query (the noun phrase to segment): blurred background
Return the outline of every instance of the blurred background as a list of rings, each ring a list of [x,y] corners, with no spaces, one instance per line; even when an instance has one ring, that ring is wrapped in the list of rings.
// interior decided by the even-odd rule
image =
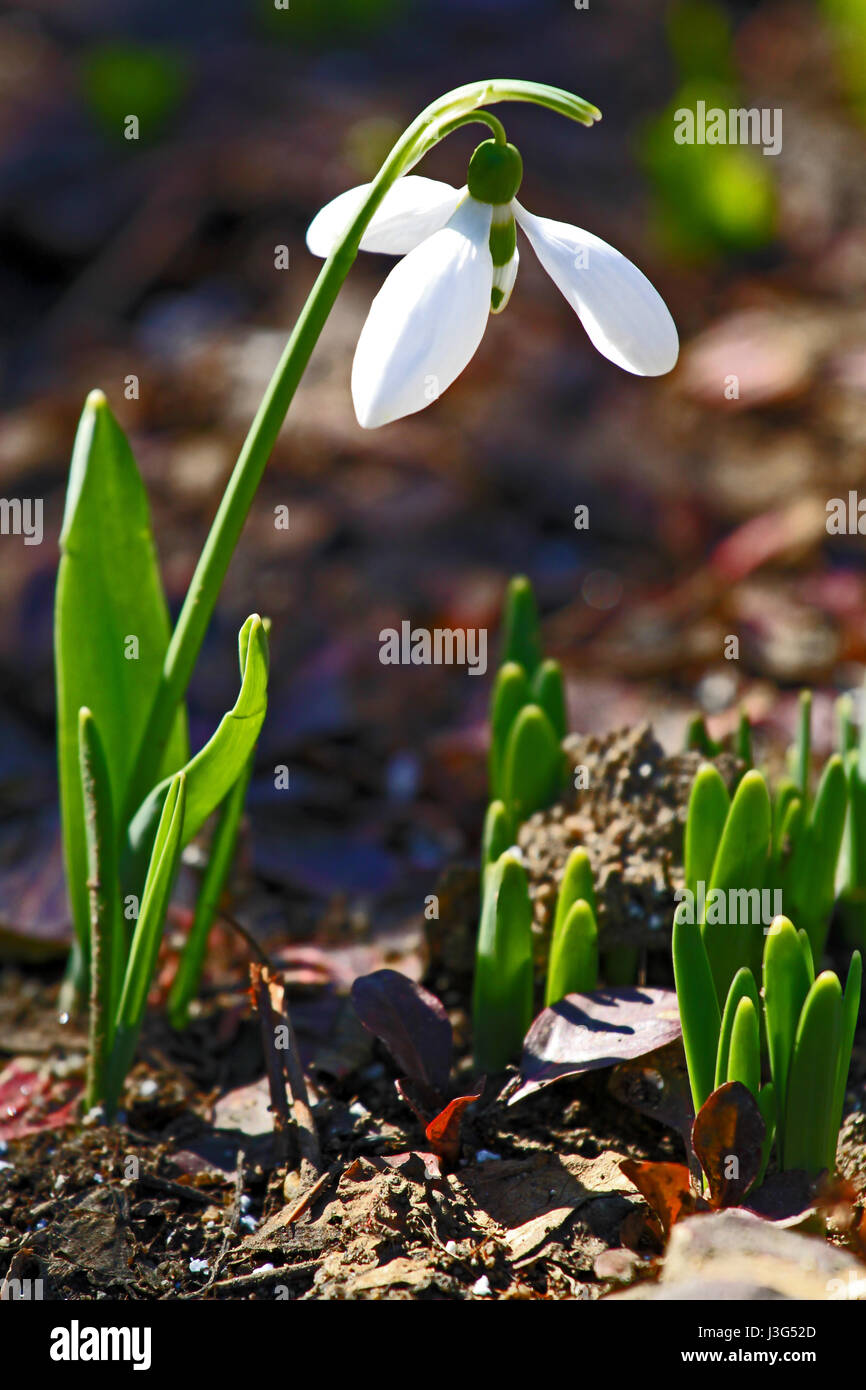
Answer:
[[[257,914],[302,934],[329,921],[396,923],[420,909],[444,865],[475,852],[484,792],[484,720],[489,684],[457,668],[381,667],[378,634],[386,626],[488,626],[493,640],[507,576],[529,573],[543,609],[547,650],[566,665],[573,729],[593,732],[649,718],[668,747],[680,744],[686,712],[701,707],[722,735],[744,702],[768,741],[788,737],[800,683],[818,686],[816,745],[829,743],[834,694],[860,682],[866,654],[866,568],[862,536],[827,534],[826,503],[866,484],[866,11],[861,0],[652,0],[421,0],[293,0],[285,10],[270,0],[37,0],[4,8],[0,29],[0,496],[45,499],[44,543],[0,536],[0,949],[51,955],[66,930],[55,812],[51,608],[66,471],[78,413],[87,390],[101,386],[130,437],[149,492],[168,599],[176,613],[224,483],[286,337],[318,270],[302,239],[313,212],[342,189],[368,179],[403,126],[433,97],[467,80],[502,75],[548,80],[600,105],[605,119],[590,131],[532,107],[499,108],[527,166],[521,198],[534,212],[574,222],[607,239],[642,266],[671,306],[684,346],[676,373],[653,382],[626,376],[594,352],[575,317],[531,255],[524,256],[515,294],[460,381],[429,411],[375,433],[358,428],[348,384],[355,339],[389,260],[361,255],[332,314],[278,443],[238,551],[189,696],[194,747],[204,741],[235,696],[237,627],[252,610],[273,618],[272,694],[250,801],[252,831],[245,852]],[[676,145],[673,112],[700,99],[710,106],[782,109],[782,150]],[[455,134],[418,171],[460,184],[477,134]],[[275,765],[290,767],[290,790],[274,790]],[[739,661],[724,660],[725,635],[739,635]],[[290,530],[274,529],[276,505],[290,507]],[[589,530],[574,530],[574,508],[589,506]],[[139,116],[139,139],[124,139],[127,114]]]

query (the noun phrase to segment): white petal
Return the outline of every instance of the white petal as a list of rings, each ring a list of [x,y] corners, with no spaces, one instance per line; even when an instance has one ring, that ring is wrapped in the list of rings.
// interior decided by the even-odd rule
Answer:
[[[388,191],[370,222],[360,243],[360,250],[405,255],[428,237],[445,226],[464,193],[446,183],[410,174],[398,179]],[[343,192],[320,210],[308,228],[306,239],[308,248],[316,256],[327,257],[358,211],[370,188],[370,183]]]
[[[544,267],[578,315],[594,346],[606,357],[625,370],[642,376],[658,376],[671,370],[676,363],[679,347],[676,327],[664,301],[641,271],[629,260],[604,241],[572,225],[532,216],[514,199],[514,214]]]
[[[352,373],[352,392],[358,422],[365,428],[373,428],[421,410],[439,397],[469,363],[480,342],[489,316],[493,269],[489,246],[491,208],[467,196],[445,228],[431,236],[394,267],[373,302],[357,346]]]

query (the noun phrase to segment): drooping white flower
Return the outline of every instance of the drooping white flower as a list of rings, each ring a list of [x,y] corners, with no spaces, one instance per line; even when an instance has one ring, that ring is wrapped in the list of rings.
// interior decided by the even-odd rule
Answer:
[[[543,266],[579,317],[593,345],[618,367],[641,376],[661,375],[672,369],[678,356],[678,333],[666,305],[643,273],[610,245],[582,229],[528,213],[515,197],[522,175],[521,157],[513,146],[488,140],[476,149],[469,167],[468,186],[460,189],[415,175],[403,176],[390,188],[364,233],[359,249],[401,255],[374,299],[358,342],[352,370],[352,393],[358,422],[365,428],[378,427],[424,408],[446,390],[475,355],[490,314],[504,310],[515,282],[519,261],[514,224],[520,227]],[[307,231],[307,247],[316,255],[327,257],[356,214],[370,187],[365,185],[341,194],[318,213]]]

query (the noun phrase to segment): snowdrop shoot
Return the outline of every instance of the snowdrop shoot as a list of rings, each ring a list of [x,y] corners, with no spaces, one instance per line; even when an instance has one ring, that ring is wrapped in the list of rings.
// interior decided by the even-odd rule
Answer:
[[[504,132],[482,142],[473,152],[464,188],[412,175],[401,176],[385,195],[360,241],[361,250],[401,255],[373,302],[357,345],[352,372],[352,396],[359,425],[373,429],[423,409],[447,389],[469,363],[480,344],[490,315],[504,311],[515,284],[520,261],[515,229],[519,226],[544,268],[578,316],[595,348],[622,369],[641,376],[661,375],[672,369],[678,356],[678,333],[667,307],[649,281],[634,264],[601,239],[577,227],[529,213],[517,199],[524,168],[519,151],[505,139]],[[370,184],[343,193],[321,210],[308,228],[307,245],[313,254],[328,258],[369,195]]]

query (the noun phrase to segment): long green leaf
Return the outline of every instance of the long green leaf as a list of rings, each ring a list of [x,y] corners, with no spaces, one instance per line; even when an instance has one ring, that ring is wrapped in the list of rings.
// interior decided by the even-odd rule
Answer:
[[[846,818],[848,791],[843,761],[838,754],[828,760],[823,771],[808,822],[800,832],[797,845],[782,876],[783,901],[789,916],[809,935],[814,961],[821,963],[836,893],[836,875]]]
[[[490,702],[490,746],[488,760],[489,783],[491,799],[501,798],[503,794],[503,766],[506,743],[512,727],[521,709],[530,702],[531,695],[529,683],[524,668],[516,662],[506,662],[497,671]]]
[[[241,687],[235,706],[223,718],[209,742],[185,765],[186,789],[186,811],[183,830],[184,844],[189,843],[208,817],[224,799],[241,774],[255,746],[266,710],[268,666],[268,645],[265,627],[259,615],[252,615],[244,624],[239,637]],[[123,881],[134,893],[142,878],[171,779],[156,786],[136,813],[129,827],[126,859],[123,868]]]
[[[759,1016],[759,1001],[757,987],[751,970],[743,966],[736,974],[731,984],[722,1017],[715,1073],[715,1090],[728,1080],[745,1078],[729,1076],[729,1062],[734,1021],[740,1001],[747,997],[751,999],[757,1016]]]
[[[508,1064],[519,1060],[523,1038],[532,1019],[533,983],[532,938],[531,934],[532,912],[526,872],[519,860],[508,851],[486,870],[484,899],[478,936],[473,1001],[473,1039],[476,1068],[482,1072],[497,1072]]]
[[[93,714],[83,707],[79,717],[79,756],[88,868],[87,879],[90,913],[90,1008],[87,1080],[85,1100],[87,1111],[98,1104],[104,1092],[107,1062],[113,1038],[114,1013],[119,997],[125,954],[117,875],[117,850],[109,773],[102,743]]]
[[[715,1067],[720,1034],[721,1021],[717,995],[707,954],[699,925],[689,919],[688,904],[682,901],[677,908],[674,919],[672,945],[675,983],[690,1084],[696,1115],[714,1088]]]
[[[106,1109],[109,1115],[113,1113],[127,1072],[134,1055],[158,954],[165,918],[182,848],[186,797],[186,776],[181,772],[172,779],[164,802],[146,878],[139,915],[130,951],[118,1010],[106,1092]]]
[[[588,993],[598,987],[598,930],[592,907],[584,899],[573,903],[562,924],[554,933],[551,944],[546,986],[545,1005],[549,1006],[564,998],[569,993]]]
[[[831,1137],[837,1135],[841,1125],[847,1081],[859,1011],[862,981],[862,959],[859,952],[855,951],[851,960],[843,998],[842,1028],[835,1088],[833,1123]]]
[[[811,977],[800,937],[789,919],[783,916],[774,922],[765,940],[763,967],[764,1006],[770,1066],[776,1097],[781,1158],[785,1162],[785,1126],[788,1078],[797,1026],[807,997],[813,982]]]
[[[528,678],[532,678],[542,658],[541,632],[535,596],[529,579],[524,576],[516,576],[509,582],[505,602],[502,664],[509,661],[518,662],[524,669]]]
[[[740,1082],[748,1088],[757,1101],[760,1091],[760,1034],[758,1010],[752,998],[745,994],[738,1002],[732,1027],[727,1069],[727,1080]]]
[[[706,921],[701,928],[720,1004],[726,999],[731,980],[740,966],[748,966],[756,975],[760,968],[763,945],[763,930],[760,911],[756,921],[752,920],[751,901],[741,895],[763,888],[767,871],[771,834],[771,808],[766,782],[759,772],[752,770],[744,775],[733,798],[712,872],[710,894],[720,892],[726,905],[722,922]],[[735,913],[727,910],[734,894]],[[737,921],[727,921],[728,917],[736,915]]]
[[[841,986],[835,974],[827,971],[817,977],[805,1001],[798,1024],[788,1079],[784,1145],[784,1167],[790,1169],[802,1169],[813,1175],[834,1165],[837,1133],[833,1128],[843,1011]]]
[[[561,745],[546,714],[536,704],[528,704],[520,711],[513,724],[506,743],[503,763],[502,798],[514,823],[519,824],[535,812],[549,805],[560,792],[563,781],[563,761]]]
[[[686,889],[695,894],[698,882],[709,883],[731,802],[725,783],[715,766],[708,763],[699,768],[692,786],[688,806],[685,834],[684,858]]]
[[[100,392],[92,392],[87,400],[75,439],[60,543],[61,553],[55,600],[55,655],[60,793],[68,892],[79,946],[86,958],[88,933],[87,856],[78,755],[78,718],[81,707],[90,708],[99,729],[109,773],[115,817],[121,816],[133,760],[155,693],[169,638],[169,621],[159,577],[145,491],[128,444]],[[181,716],[155,778],[173,770],[186,760],[185,717]]]

